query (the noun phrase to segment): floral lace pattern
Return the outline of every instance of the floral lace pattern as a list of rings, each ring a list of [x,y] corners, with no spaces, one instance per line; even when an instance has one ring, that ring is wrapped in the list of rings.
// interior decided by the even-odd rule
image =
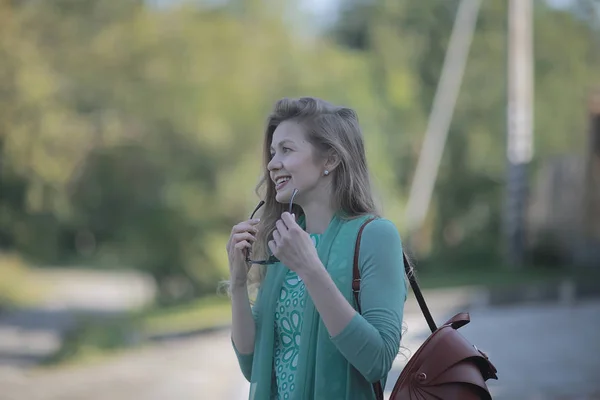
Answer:
[[[297,370],[302,323],[302,314],[304,309],[306,292],[304,284],[295,272],[290,270],[285,277],[275,311],[275,344],[274,355],[275,383],[277,390],[277,400],[289,400],[296,387],[295,376]],[[315,235],[311,235],[314,244],[317,245],[319,237]]]

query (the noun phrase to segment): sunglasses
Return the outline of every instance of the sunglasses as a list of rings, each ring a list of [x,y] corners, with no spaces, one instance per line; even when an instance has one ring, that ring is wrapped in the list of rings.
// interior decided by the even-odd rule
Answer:
[[[251,251],[248,249],[246,257],[246,262],[251,264],[266,265],[271,265],[280,261],[272,254],[267,260],[254,260],[250,259],[250,255]],[[292,213],[293,201],[298,192],[298,189],[294,189],[291,197],[289,203],[288,210],[290,214]],[[265,200],[261,200],[252,213],[249,219],[253,219],[256,212],[265,204]]]

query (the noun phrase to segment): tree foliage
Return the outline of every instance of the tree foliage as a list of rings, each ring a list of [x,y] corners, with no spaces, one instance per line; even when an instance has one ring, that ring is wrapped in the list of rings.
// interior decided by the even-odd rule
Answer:
[[[425,230],[425,250],[431,255],[450,263],[499,259],[502,253],[501,220],[506,169],[505,152],[506,144],[507,2],[482,2],[475,33],[436,185],[433,202]],[[343,3],[342,19],[329,33],[341,45],[364,52],[381,80],[377,94],[382,99],[389,127],[405,127],[404,132],[394,136],[392,159],[401,188],[410,185],[428,116],[433,100],[459,1],[394,2],[382,0],[354,0]],[[531,179],[535,178],[535,166],[542,160],[553,155],[583,151],[586,139],[586,122],[587,97],[600,79],[600,56],[598,20],[589,12],[590,2],[584,1],[575,2],[569,10],[553,9],[542,1],[535,2],[534,17],[535,131],[535,156]],[[397,86],[412,87],[410,115],[401,113],[389,94]],[[395,70],[408,74],[404,84],[395,79]]]
[[[265,118],[276,98],[311,95],[354,107],[361,117],[370,163],[385,214],[402,228],[402,215],[458,2],[433,0],[414,2],[352,0],[343,2],[341,15],[328,33],[307,35],[289,27],[290,7],[267,2],[223,2],[211,6],[188,4],[160,8],[143,1],[61,0],[46,2],[1,0],[0,5],[0,248],[19,251],[40,265],[81,264],[110,268],[133,267],[150,272],[166,290],[192,295],[214,290],[215,282],[226,275],[225,243],[231,226],[243,218],[258,200],[253,191],[260,173],[260,156]],[[426,225],[429,253],[459,260],[498,254],[502,189],[504,179],[506,11],[504,2],[484,2],[435,192],[434,204]],[[555,10],[539,3],[535,13],[536,153],[538,158],[565,151],[578,151],[583,145],[586,93],[599,77],[598,27],[590,19],[578,18],[576,12]]]

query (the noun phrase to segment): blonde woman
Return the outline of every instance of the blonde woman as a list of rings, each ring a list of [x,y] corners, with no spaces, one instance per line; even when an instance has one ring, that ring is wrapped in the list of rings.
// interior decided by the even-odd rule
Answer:
[[[374,382],[385,388],[386,377],[399,350],[404,306],[407,290],[404,274],[401,240],[394,224],[380,217],[365,226],[360,243],[359,269],[361,274],[360,301],[362,314],[357,313],[352,291],[352,279],[354,248],[359,228],[369,217],[377,217],[371,189],[362,135],[356,113],[348,108],[335,106],[316,98],[278,100],[268,120],[264,140],[264,176],[260,185],[264,197],[257,209],[261,208],[260,220],[253,217],[234,226],[227,247],[230,266],[230,288],[232,300],[232,343],[243,374],[250,382],[250,400],[375,399]],[[256,293],[256,301],[251,305],[249,292]]]

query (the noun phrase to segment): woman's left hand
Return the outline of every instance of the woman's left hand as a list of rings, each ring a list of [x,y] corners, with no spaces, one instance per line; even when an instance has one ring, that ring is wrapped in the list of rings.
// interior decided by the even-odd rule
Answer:
[[[310,235],[297,224],[293,215],[288,212],[284,212],[281,218],[276,223],[276,228],[273,234],[273,240],[269,241],[268,245],[271,251],[281,262],[300,276],[304,273],[319,267],[321,263]]]

